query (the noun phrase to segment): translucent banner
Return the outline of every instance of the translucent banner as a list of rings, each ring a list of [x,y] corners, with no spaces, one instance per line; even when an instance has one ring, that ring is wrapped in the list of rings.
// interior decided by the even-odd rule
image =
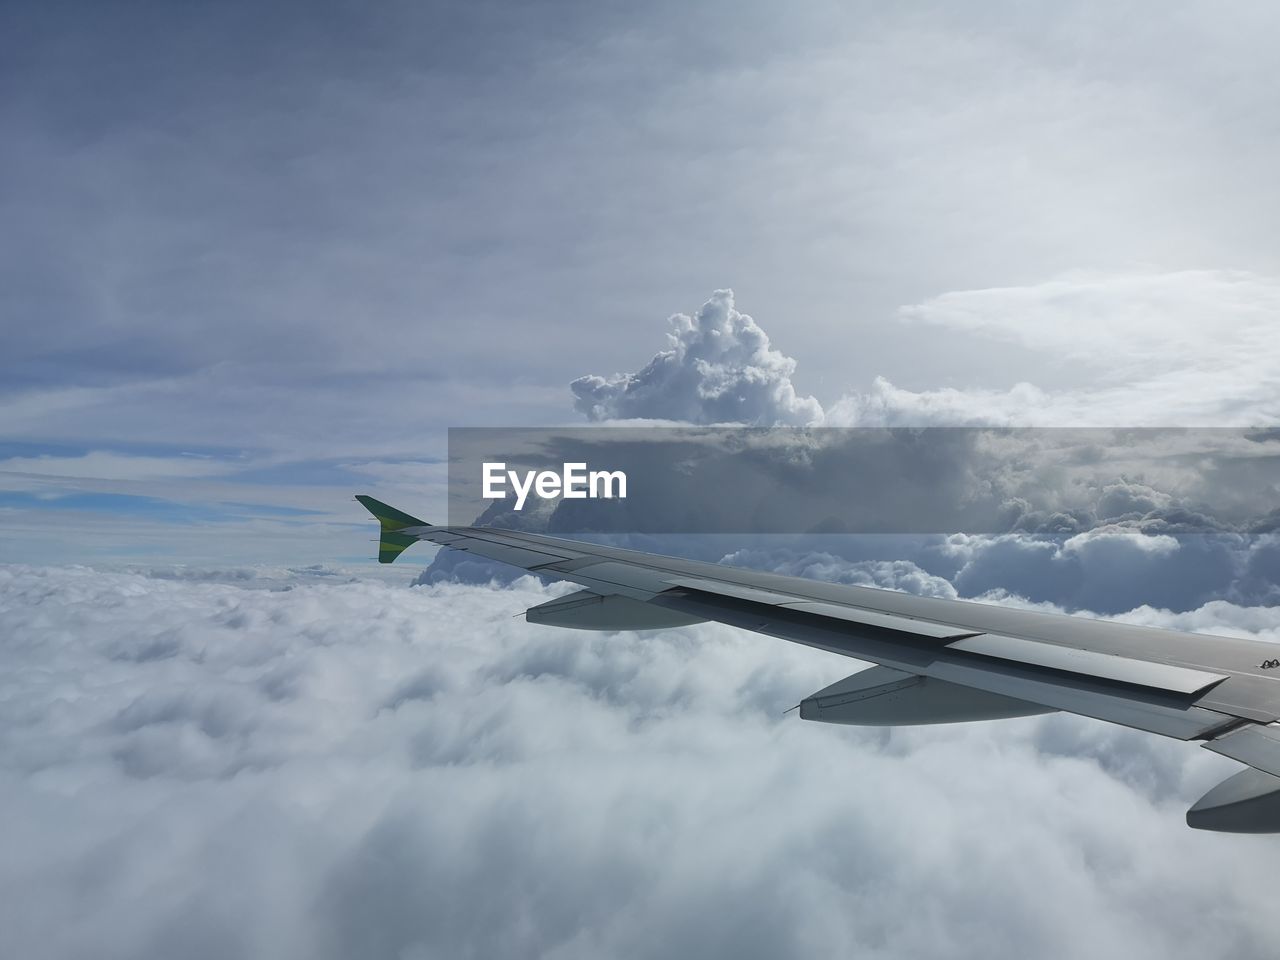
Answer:
[[[1280,528],[1280,431],[1273,429],[794,428],[613,426],[554,428],[456,428],[449,430],[449,524],[490,525],[555,533],[841,533],[908,534],[1021,532],[1066,535],[1111,524],[1148,533],[1261,533]]]

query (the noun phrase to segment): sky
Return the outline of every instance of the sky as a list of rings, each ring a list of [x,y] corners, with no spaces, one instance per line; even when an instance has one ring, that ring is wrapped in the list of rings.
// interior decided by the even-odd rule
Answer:
[[[0,506],[11,520],[4,558],[191,556],[196,548],[171,521],[200,525],[201,556],[291,561],[301,536],[314,554],[336,559],[360,516],[348,493],[361,485],[435,508],[447,426],[548,424],[577,419],[570,381],[637,371],[665,345],[668,315],[692,314],[724,288],[794,364],[794,389],[841,422],[973,416],[1052,422],[1258,423],[1275,421],[1278,163],[1271,4],[984,4],[982,12],[926,3],[888,12],[879,4],[666,4],[476,3],[138,4],[13,3],[3,6],[0,306]],[[315,510],[311,532],[298,533],[280,508]]]
[[[466,575],[421,547],[388,570],[371,563],[373,528],[351,495],[368,492],[427,519],[444,516],[448,427],[580,425],[637,419],[845,426],[953,425],[1274,427],[1280,419],[1280,143],[1274,4],[1134,3],[498,3],[14,3],[0,4],[0,837],[0,928],[24,956],[507,956],[784,955],[821,949],[879,957],[1272,956],[1280,932],[1265,896],[1274,842],[1188,832],[1181,812],[1234,766],[1199,749],[1064,715],[920,730],[827,729],[780,713],[857,665],[709,624],[665,633],[586,636],[511,619],[559,588]],[[1275,640],[1280,548],[1274,533],[1184,539],[1101,522],[1053,539],[1027,532],[831,550],[727,543],[716,559],[828,579]],[[1182,507],[1130,477],[1108,495],[1139,513]]]

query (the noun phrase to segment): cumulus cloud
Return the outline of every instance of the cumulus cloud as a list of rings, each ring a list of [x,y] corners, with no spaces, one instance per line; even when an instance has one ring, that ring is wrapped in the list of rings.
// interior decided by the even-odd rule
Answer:
[[[0,568],[0,811],[6,854],[0,864],[0,921],[13,954],[25,957],[410,957],[791,956],[813,951],[888,957],[1270,957],[1280,924],[1267,902],[1273,855],[1266,839],[1199,834],[1184,828],[1182,809],[1236,765],[1187,745],[1062,715],[986,724],[895,730],[827,727],[780,715],[803,695],[857,668],[856,662],[711,624],[648,635],[580,633],[530,626],[510,615],[555,593],[527,577],[505,592],[454,585],[409,589],[361,579],[349,583],[284,571],[206,582],[76,568]],[[1140,611],[1150,621],[1211,627],[1241,612],[1220,604],[1180,618]],[[1237,626],[1255,630],[1260,618],[1244,610]]]
[[[587,375],[571,382],[575,409],[592,420],[651,419],[697,423],[743,423],[755,425],[804,425],[820,421],[824,413],[816,398],[798,396],[791,380],[797,362],[773,347],[767,334],[751,317],[736,310],[733,290],[717,290],[692,317],[679,313],[670,318],[669,348],[659,353],[637,373],[606,377]]]
[[[1160,609],[1184,612],[1218,599],[1246,605],[1273,605],[1280,596],[1273,565],[1276,546],[1273,536],[1251,537],[1236,535],[1156,535],[1120,526],[1103,526],[1069,536],[1029,536],[1021,534],[976,537],[961,535],[948,537],[944,549],[959,566],[948,578],[961,596],[1018,596],[1071,609],[1120,614],[1144,602]]]
[[[672,316],[671,345],[636,374],[582,377],[572,383],[576,409],[593,420],[649,418],[695,423],[812,424],[851,426],[1007,425],[1042,426],[1260,425],[1280,422],[1280,345],[1273,333],[1280,314],[1280,278],[1241,271],[1186,270],[1071,274],[1024,286],[951,291],[899,309],[896,320],[911,327],[946,329],[992,345],[1012,344],[1052,359],[1061,369],[1077,371],[1055,389],[1018,379],[1007,387],[973,386],[908,390],[879,375],[865,390],[851,389],[825,409],[814,397],[798,397],[791,382],[797,362],[773,348],[765,331],[750,317],[735,310],[732,290],[719,290],[694,316]]]

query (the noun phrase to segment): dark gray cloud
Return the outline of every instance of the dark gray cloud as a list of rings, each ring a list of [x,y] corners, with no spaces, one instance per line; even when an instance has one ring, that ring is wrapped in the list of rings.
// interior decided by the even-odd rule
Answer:
[[[757,537],[753,546],[723,554],[724,563],[829,581],[898,589],[922,595],[1045,603],[1067,610],[1106,615],[1124,614],[1142,605],[1166,612],[1184,613],[1219,600],[1266,611],[1280,602],[1280,545],[1273,536],[1220,535],[1153,536],[1125,529],[1104,527],[1069,536],[1026,535],[923,537]]]
[[[1183,537],[1154,536],[1116,528],[1101,527],[1067,538],[1012,536],[989,538],[954,538],[953,548],[965,561],[952,580],[957,590],[964,596],[1014,595],[1071,609],[1113,614],[1125,612],[1140,604],[1173,611],[1191,610],[1215,599],[1230,599],[1245,604],[1274,604],[1278,582],[1244,577],[1254,561],[1254,551],[1268,546],[1248,537],[1191,535]]]

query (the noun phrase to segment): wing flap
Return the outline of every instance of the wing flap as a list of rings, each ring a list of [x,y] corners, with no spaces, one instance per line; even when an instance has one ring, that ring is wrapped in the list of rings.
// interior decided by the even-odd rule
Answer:
[[[1205,744],[1206,749],[1224,755],[1270,774],[1280,776],[1280,724],[1251,724],[1229,732]]]
[[[923,675],[965,687],[1185,740],[1201,738],[1231,721],[1229,716],[1188,703],[1188,696],[1148,687],[1123,685],[1093,676],[1050,669],[1012,660],[976,656],[958,651],[931,638],[906,633],[877,630],[857,631],[856,624],[825,617],[803,616],[782,605],[765,607],[695,590],[663,594],[653,601],[697,616],[876,663],[905,672]]]
[[[1194,694],[1226,679],[1228,675],[1173,665],[1135,659],[1077,648],[1013,637],[985,633],[959,639],[948,644],[949,648],[1003,660],[1010,660],[1030,665],[1182,694]]]
[[[666,580],[674,586],[695,590],[720,596],[760,603],[828,618],[935,639],[950,639],[974,635],[975,630],[934,621],[871,610],[843,604],[809,600],[793,595],[699,578],[685,578],[677,577]]]
[[[1146,687],[1177,694],[1191,695],[1202,692],[1228,678],[1228,674],[1098,652],[1071,646],[977,631],[949,624],[833,603],[809,600],[776,592],[697,578],[672,578],[668,581],[674,586],[808,614],[832,620],[892,631],[927,640],[947,641],[946,648],[1039,668],[1065,672],[1103,680]]]
[[[974,631],[959,627],[935,622],[866,610],[832,603],[808,601],[782,603],[788,609],[870,626],[910,633],[935,639],[951,639],[972,636]]]
[[[696,590],[720,596],[772,605],[780,605],[800,599],[792,595],[728,582],[695,577],[676,577],[665,577],[665,582],[670,586]]]
[[[1055,674],[1013,661],[992,660],[984,664],[974,657],[968,663],[937,661],[928,667],[930,676],[967,686],[1182,740],[1202,739],[1232,720],[1229,716],[1193,705],[1169,702],[1169,695],[1162,691],[1139,687],[1131,688],[1102,683],[1088,675]]]

